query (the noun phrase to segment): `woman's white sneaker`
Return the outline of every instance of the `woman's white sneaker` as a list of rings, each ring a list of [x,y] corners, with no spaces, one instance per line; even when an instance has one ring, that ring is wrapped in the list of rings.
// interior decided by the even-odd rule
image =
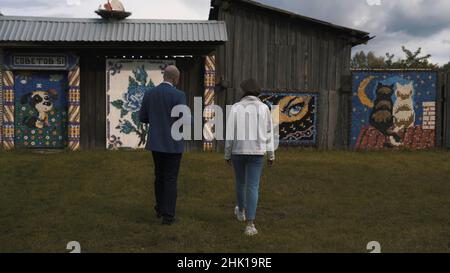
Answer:
[[[241,222],[246,221],[245,211],[243,212],[240,211],[238,206],[236,206],[235,209],[235,214],[237,218],[237,220]]]
[[[253,236],[258,234],[258,230],[256,229],[254,224],[250,225],[247,225],[246,229],[245,230],[245,234],[249,236]]]

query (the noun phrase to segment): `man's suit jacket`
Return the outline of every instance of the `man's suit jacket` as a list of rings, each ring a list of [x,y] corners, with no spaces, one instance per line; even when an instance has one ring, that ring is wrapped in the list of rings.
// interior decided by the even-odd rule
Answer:
[[[145,93],[139,115],[141,122],[149,124],[149,131],[147,137],[146,149],[150,151],[168,153],[184,153],[184,140],[176,141],[172,138],[171,131],[173,123],[179,118],[171,118],[171,112],[174,106],[179,105],[186,105],[186,98],[185,93],[177,89],[169,84],[165,82]]]

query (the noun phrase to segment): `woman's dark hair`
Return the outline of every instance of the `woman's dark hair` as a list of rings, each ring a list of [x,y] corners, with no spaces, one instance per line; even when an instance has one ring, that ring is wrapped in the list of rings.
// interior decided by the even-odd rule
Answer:
[[[259,84],[253,79],[248,79],[244,81],[243,81],[240,86],[243,92],[244,92],[244,96],[242,97],[250,96],[254,96],[258,97],[261,93],[261,88]]]

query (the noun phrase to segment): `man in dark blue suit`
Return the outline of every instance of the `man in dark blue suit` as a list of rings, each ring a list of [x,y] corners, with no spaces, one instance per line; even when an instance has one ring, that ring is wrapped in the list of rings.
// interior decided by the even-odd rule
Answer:
[[[186,95],[175,87],[179,83],[180,74],[179,70],[174,66],[169,66],[165,69],[164,76],[164,82],[149,91],[145,94],[140,112],[140,121],[149,124],[149,130],[147,138],[146,149],[152,152],[154,162],[156,207],[155,208],[158,218],[162,218],[162,225],[172,225],[175,221],[175,215],[177,196],[177,181],[184,145],[183,140],[175,141],[171,134],[172,125],[178,119],[170,117],[173,108],[178,105],[186,105]]]

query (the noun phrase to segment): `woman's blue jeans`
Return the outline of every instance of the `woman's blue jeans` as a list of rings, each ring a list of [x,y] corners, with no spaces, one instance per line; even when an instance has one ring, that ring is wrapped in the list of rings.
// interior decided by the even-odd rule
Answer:
[[[235,173],[236,187],[236,193],[239,210],[246,209],[246,218],[249,222],[255,220],[257,204],[258,202],[260,178],[264,163],[264,156],[246,155],[232,155],[232,162]]]

